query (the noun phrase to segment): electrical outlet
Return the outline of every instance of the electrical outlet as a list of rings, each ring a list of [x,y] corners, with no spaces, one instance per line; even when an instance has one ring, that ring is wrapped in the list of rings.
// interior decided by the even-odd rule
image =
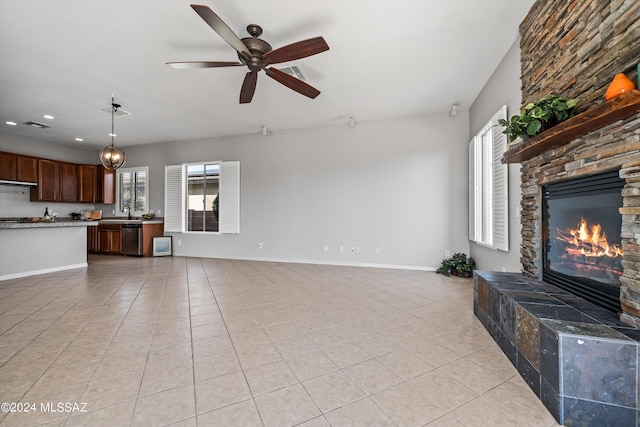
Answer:
[[[180,247],[181,243],[181,240],[178,240],[178,244]]]
[[[324,252],[328,252],[329,251],[329,247],[328,245],[324,245]]]
[[[380,254],[380,248],[375,247],[377,248],[374,249],[374,253],[376,254]]]
[[[152,208],[149,212],[150,214],[154,214],[154,210]]]
[[[115,215],[116,211],[114,210],[112,210],[112,215]]]
[[[261,249],[263,248],[263,244],[262,242],[258,242],[258,248]]]
[[[159,208],[157,211],[157,215],[160,216],[161,215],[161,211]]]
[[[339,252],[343,253],[344,251],[344,247],[342,246],[339,247]]]
[[[448,250],[445,250],[445,257],[450,257],[450,250],[446,249]]]

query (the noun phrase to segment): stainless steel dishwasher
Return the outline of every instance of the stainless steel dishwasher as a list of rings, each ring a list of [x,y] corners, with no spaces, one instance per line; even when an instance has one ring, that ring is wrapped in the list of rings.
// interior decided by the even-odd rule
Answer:
[[[122,250],[124,255],[142,256],[142,241],[141,237],[142,231],[142,224],[138,223],[132,224],[122,224]]]

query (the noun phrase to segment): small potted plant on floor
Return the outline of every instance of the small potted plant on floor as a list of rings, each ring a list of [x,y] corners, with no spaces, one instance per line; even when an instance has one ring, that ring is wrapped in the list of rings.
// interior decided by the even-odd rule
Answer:
[[[453,275],[454,276],[468,278],[472,276],[475,265],[475,261],[470,257],[463,253],[456,253],[450,258],[443,260],[441,266],[435,272],[447,276]]]
[[[564,97],[553,94],[550,94],[545,97],[537,101],[529,103],[522,108],[520,115],[515,115],[509,120],[499,119],[498,124],[505,127],[502,133],[508,136],[511,144],[519,138],[526,139],[550,128],[574,116],[578,99]]]

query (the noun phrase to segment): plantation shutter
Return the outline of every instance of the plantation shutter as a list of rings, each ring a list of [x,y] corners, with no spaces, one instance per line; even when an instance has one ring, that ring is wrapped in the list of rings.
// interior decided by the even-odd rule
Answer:
[[[508,165],[502,163],[501,159],[507,148],[507,136],[502,133],[502,128],[498,124],[498,120],[502,119],[507,120],[507,108],[505,104],[492,118],[490,123],[494,126],[492,129],[492,176],[493,194],[492,199],[493,207],[492,211],[493,219],[493,247],[498,250],[509,251],[508,224]]]
[[[469,142],[469,240],[493,249],[508,251],[508,166],[502,163],[502,157],[507,147],[507,140],[506,135],[502,133],[503,128],[498,124],[498,120],[506,119],[506,105],[501,107],[474,138]]]
[[[240,161],[231,161],[229,162],[221,162],[220,166],[219,223],[219,231],[222,233],[240,233]]]
[[[165,203],[164,232],[183,232],[184,203],[183,188],[183,165],[169,165],[165,167]]]
[[[468,184],[469,185],[468,190],[469,203],[468,208],[468,237],[470,241],[477,241],[476,230],[476,208],[477,210],[476,195],[477,190],[476,187],[476,139],[474,136],[469,143],[469,147]]]

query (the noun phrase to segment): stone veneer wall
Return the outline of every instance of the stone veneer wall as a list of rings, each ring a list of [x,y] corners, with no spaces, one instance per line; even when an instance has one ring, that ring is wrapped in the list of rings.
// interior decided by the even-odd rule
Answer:
[[[523,105],[540,98],[551,92],[580,99],[578,113],[605,101],[604,94],[615,73],[624,73],[635,81],[637,77],[636,66],[640,59],[640,0],[538,0],[520,26],[521,42],[521,72]],[[623,218],[622,232],[623,262],[624,273],[621,279],[621,302],[624,312],[620,319],[629,324],[640,326],[640,113],[615,123],[523,162],[521,171],[522,183],[521,217],[522,229],[521,261],[524,273],[532,277],[541,278],[542,270],[541,249],[541,185],[611,170],[619,170],[626,183],[623,193],[624,204],[620,211]]]

